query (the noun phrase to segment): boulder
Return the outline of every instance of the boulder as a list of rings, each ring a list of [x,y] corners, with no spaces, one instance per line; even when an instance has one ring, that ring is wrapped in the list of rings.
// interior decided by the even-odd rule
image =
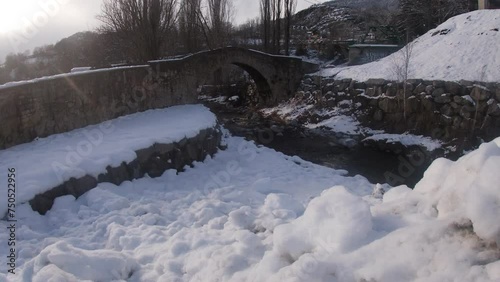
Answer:
[[[371,86],[382,86],[388,83],[387,82],[387,81],[383,79],[370,79],[366,81],[366,85]]]
[[[413,91],[414,94],[419,94],[426,91],[426,86],[422,83],[421,83],[417,85]]]
[[[398,112],[398,103],[396,99],[392,98],[383,98],[382,100],[381,98],[378,104],[380,109],[386,113],[394,113]]]
[[[382,121],[384,117],[384,113],[383,111],[379,109],[380,110],[375,111],[373,118],[374,120],[378,122]]]
[[[475,85],[472,90],[470,94],[470,98],[471,96],[474,100],[475,101],[482,101],[486,100],[490,98],[492,93],[487,88],[477,85]]]
[[[425,91],[427,95],[431,95],[433,93],[434,89],[435,88],[431,85],[427,85],[425,88]]]
[[[445,81],[440,80],[436,80],[432,82],[432,85],[436,88],[441,88],[445,87]]]
[[[439,96],[435,96],[434,99],[435,102],[441,104],[446,104],[451,102],[451,95],[446,93]]]
[[[487,113],[488,115],[497,117],[500,116],[500,104],[495,102],[491,103],[490,102],[488,108]]]
[[[445,82],[445,88],[447,92],[452,94],[453,95],[461,95],[462,86],[456,82],[454,82],[448,81],[450,82]]]
[[[438,97],[445,93],[445,90],[442,88],[437,88],[432,91],[432,96],[434,97]]]
[[[449,116],[451,116],[453,114],[453,110],[451,106],[447,104],[445,104],[445,105],[441,107],[440,111],[442,115]]]
[[[422,100],[421,99],[423,108],[427,111],[434,111],[436,106],[434,102],[430,96],[426,96]]]

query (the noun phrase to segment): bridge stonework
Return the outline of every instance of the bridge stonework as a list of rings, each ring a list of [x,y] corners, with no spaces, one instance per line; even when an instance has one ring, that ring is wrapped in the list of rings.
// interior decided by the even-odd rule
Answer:
[[[157,61],[153,61],[146,65],[98,70],[81,73],[65,74],[18,84],[0,85],[0,149],[32,141],[36,138],[69,131],[137,112],[183,104],[198,103],[197,87],[211,80],[214,71],[228,64],[236,65],[247,71],[256,83],[259,92],[266,104],[274,104],[292,96],[299,85],[304,73],[315,70],[300,59],[281,56],[275,56],[245,49],[228,47],[216,50],[197,53],[180,59]]]

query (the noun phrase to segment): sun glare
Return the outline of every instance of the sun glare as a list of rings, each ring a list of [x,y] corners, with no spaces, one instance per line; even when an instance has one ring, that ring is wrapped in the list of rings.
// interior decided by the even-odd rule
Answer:
[[[22,18],[26,16],[26,12],[30,10],[32,5],[32,1],[5,0],[0,0],[0,34],[5,34],[13,31],[19,28],[22,23]]]

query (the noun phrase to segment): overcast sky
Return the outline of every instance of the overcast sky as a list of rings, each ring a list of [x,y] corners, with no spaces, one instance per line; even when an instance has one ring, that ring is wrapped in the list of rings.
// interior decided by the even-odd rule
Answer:
[[[95,17],[100,11],[101,5],[103,0],[0,0],[0,62],[2,62],[7,54],[14,52],[23,52],[27,50],[31,50],[35,47],[47,44],[54,44],[59,40],[80,31],[94,30],[99,24]],[[259,0],[233,0],[236,8],[235,19],[236,24],[242,23],[249,19],[257,17],[259,12]],[[325,2],[327,0],[298,0],[297,12],[315,3]]]

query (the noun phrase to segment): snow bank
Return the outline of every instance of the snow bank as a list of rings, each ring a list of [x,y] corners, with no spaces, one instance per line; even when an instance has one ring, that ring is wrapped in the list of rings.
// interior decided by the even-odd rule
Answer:
[[[272,249],[265,254],[261,262],[248,271],[250,277],[255,274],[259,281],[500,281],[500,220],[500,196],[498,168],[500,164],[500,138],[490,143],[484,144],[477,150],[455,162],[443,159],[436,160],[413,191],[405,186],[390,189],[379,202],[370,196],[361,198],[352,194],[343,187],[333,187],[309,203],[303,215],[290,223],[277,226],[274,233]]]
[[[415,192],[425,198],[421,205],[424,212],[437,215],[438,218],[462,218],[471,222],[474,232],[483,240],[495,242],[500,247],[500,175],[498,171],[500,164],[500,138],[492,142],[483,145],[477,150],[463,157],[455,163],[444,159],[436,160],[426,172],[423,179],[415,186]]]
[[[107,166],[117,167],[123,162],[129,163],[137,157],[135,151],[149,147],[156,143],[168,144],[179,141],[185,137],[190,138],[195,136],[200,130],[216,126],[216,117],[206,108],[200,105],[185,105],[133,114],[66,133],[54,135],[25,144],[23,144],[0,151],[0,170],[6,171],[11,167],[15,168],[18,174],[17,183],[16,199],[18,203],[26,202],[35,196],[57,186],[73,177],[78,178],[87,175],[97,176],[106,171]],[[7,201],[0,201],[0,215],[5,214]]]
[[[411,55],[410,78],[455,81],[464,80],[475,81],[498,82],[500,78],[500,53],[497,48],[500,44],[500,10],[480,10],[457,16],[452,18],[414,41]],[[319,75],[330,76],[338,72],[336,78],[350,78],[360,81],[365,81],[371,78],[380,78],[390,80],[395,80],[394,67],[402,59],[402,50],[378,61],[359,66],[349,67],[341,70],[335,69],[321,71]]]

